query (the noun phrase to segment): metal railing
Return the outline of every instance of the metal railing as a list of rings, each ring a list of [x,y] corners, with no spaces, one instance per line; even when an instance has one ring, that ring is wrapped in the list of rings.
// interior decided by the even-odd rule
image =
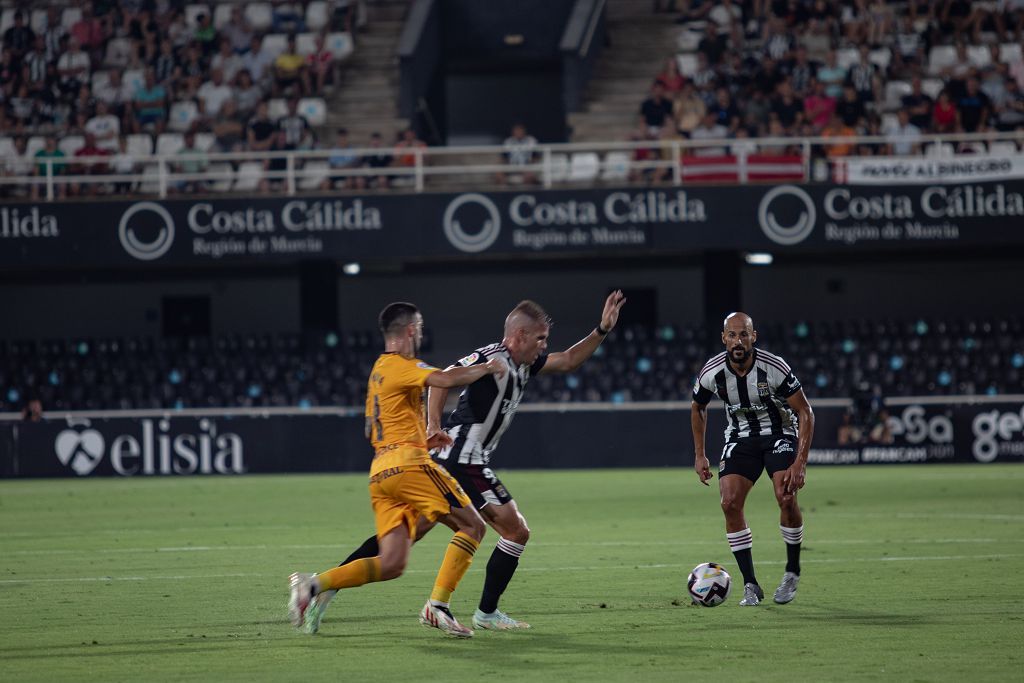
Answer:
[[[791,138],[787,137],[692,140],[675,139],[636,141],[539,144],[531,150],[532,163],[511,165],[502,160],[510,150],[501,145],[462,146],[398,149],[378,147],[293,151],[168,153],[149,155],[21,157],[17,163],[37,169],[33,175],[0,175],[0,191],[28,190],[33,197],[52,201],[64,193],[62,188],[128,184],[129,194],[167,197],[185,183],[203,183],[201,193],[258,192],[262,180],[275,184],[273,189],[289,195],[319,189],[319,184],[361,179],[386,178],[386,184],[408,188],[420,193],[427,190],[428,179],[456,179],[467,184],[493,184],[499,174],[532,175],[546,190],[560,183],[630,182],[644,171],[662,171],[666,183],[677,186],[684,184],[683,166],[688,158],[715,150],[738,157],[741,167],[748,155],[773,150],[798,150],[803,164],[803,181],[828,180],[812,175],[812,162],[826,157],[825,150],[836,145],[889,145],[912,142],[885,135],[872,136]],[[1012,142],[1016,146],[1024,143],[1024,131],[923,135],[911,140],[920,150],[934,144]],[[324,163],[341,153],[359,158],[383,154],[393,157],[412,157],[412,165],[342,168]],[[116,173],[82,173],[76,169],[130,161],[148,172]],[[575,176],[569,159],[582,151],[605,156],[584,175]],[[255,161],[265,165],[283,158],[284,169],[262,168],[252,176],[241,174],[234,166]],[[199,172],[181,172],[182,165],[205,167]],[[638,159],[640,150],[658,155],[656,159]]]

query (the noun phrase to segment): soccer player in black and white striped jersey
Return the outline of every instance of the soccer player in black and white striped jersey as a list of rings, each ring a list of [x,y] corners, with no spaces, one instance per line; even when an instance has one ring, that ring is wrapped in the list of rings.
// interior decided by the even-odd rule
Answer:
[[[722,339],[726,350],[710,359],[701,370],[694,387],[691,408],[691,423],[695,448],[695,470],[702,484],[707,485],[712,476],[705,450],[707,405],[716,394],[725,404],[728,418],[724,448],[719,465],[721,506],[725,516],[727,537],[744,579],[744,595],[739,605],[756,607],[764,597],[755,575],[751,551],[752,535],[744,515],[744,504],[749,492],[764,470],[771,477],[780,511],[780,530],[787,549],[787,563],[783,578],[774,595],[775,603],[789,603],[795,596],[800,577],[800,551],[803,534],[803,519],[797,500],[797,491],[804,486],[807,459],[814,428],[814,415],[798,380],[787,363],[778,356],[754,347],[757,337],[752,318],[737,311],[724,320]]]
[[[506,317],[502,341],[478,349],[453,365],[467,367],[499,360],[507,365],[508,372],[498,381],[477,381],[465,387],[455,410],[443,425],[441,419],[448,392],[431,389],[428,400],[427,419],[428,448],[437,449],[435,457],[461,485],[483,518],[500,536],[487,565],[485,581],[480,603],[472,621],[476,628],[498,630],[530,628],[529,624],[512,618],[497,608],[499,600],[514,575],[530,534],[526,521],[508,490],[491,469],[490,458],[502,435],[512,422],[527,383],[535,374],[566,373],[576,370],[590,357],[617,323],[620,309],[627,302],[623,292],[617,289],[606,297],[599,325],[588,335],[564,351],[546,353],[551,320],[541,306],[531,301],[522,301]],[[305,630],[315,633],[335,591],[320,594],[308,610]],[[371,536],[341,564],[377,555],[378,538]],[[417,521],[416,540],[420,538],[435,525],[421,516]]]

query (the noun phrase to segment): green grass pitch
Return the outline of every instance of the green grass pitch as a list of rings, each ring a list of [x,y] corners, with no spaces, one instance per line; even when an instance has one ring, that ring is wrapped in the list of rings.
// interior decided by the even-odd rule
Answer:
[[[364,475],[106,480],[2,481],[0,491],[0,681],[328,681],[519,680],[536,681],[688,680],[755,681],[1020,681],[1024,663],[1024,467],[1017,465],[812,468],[802,499],[806,530],[801,592],[791,605],[739,608],[740,578],[726,543],[716,490],[701,487],[689,469],[592,471],[501,471],[534,532],[502,607],[533,624],[533,630],[514,633],[479,632],[472,640],[457,641],[416,623],[451,532],[439,527],[414,549],[408,573],[397,581],[345,591],[335,600],[317,637],[298,633],[286,622],[286,577],[291,571],[329,569],[373,529]],[[747,504],[759,577],[769,596],[782,574],[785,554],[770,488],[761,480]],[[684,591],[688,569],[703,561],[721,561],[734,575],[733,596],[713,610],[691,606]],[[476,562],[454,597],[453,612],[468,622],[483,583],[483,569],[497,537],[489,530]]]

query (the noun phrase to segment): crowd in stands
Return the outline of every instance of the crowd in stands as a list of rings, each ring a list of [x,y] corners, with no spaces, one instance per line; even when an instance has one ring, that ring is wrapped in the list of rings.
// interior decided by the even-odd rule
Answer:
[[[1024,1],[972,2],[961,0],[910,0],[906,2],[815,0],[660,0],[654,10],[679,13],[677,23],[684,24],[681,54],[672,57],[654,78],[648,97],[641,104],[635,140],[723,140],[723,145],[692,153],[714,155],[750,145],[735,138],[873,135],[887,138],[884,144],[828,145],[827,156],[915,153],[921,151],[920,135],[932,133],[977,133],[1020,130],[1024,124],[1024,62],[1021,51]],[[985,152],[985,145],[966,141],[954,152]],[[759,153],[788,154],[800,148],[772,145]]]
[[[379,352],[379,335],[363,331],[309,335],[287,334],[240,334],[211,337],[90,339],[0,342],[0,411],[19,411],[29,398],[39,399],[46,410],[278,406],[360,406],[364,403],[366,377]],[[873,397],[966,394],[1017,394],[1024,385],[1024,318],[1019,316],[994,319],[813,322],[762,325],[759,334],[767,349],[787,359],[810,397],[847,397],[870,405]],[[708,357],[722,350],[716,334],[699,324],[619,327],[589,362],[570,375],[540,375],[532,381],[527,400],[541,402],[689,401],[695,377]],[[428,330],[422,356],[442,364],[451,359],[436,358]]]
[[[284,171],[284,153],[295,150],[331,149],[334,153],[323,161],[313,185],[362,187],[388,182],[387,177],[334,178],[331,169],[411,165],[410,148],[424,145],[408,130],[395,143],[384,142],[379,134],[354,146],[343,129],[322,139],[316,131],[326,123],[326,106],[322,96],[340,83],[339,63],[352,51],[352,33],[362,0],[191,4],[180,0],[82,0],[74,4],[4,9],[2,14],[0,72],[0,174],[8,176],[46,175],[50,165],[55,175],[130,174],[156,170],[137,161],[154,153],[180,155],[170,171],[197,174],[224,168],[204,156],[212,152],[268,152],[256,164],[255,189],[279,188],[284,181],[264,172]],[[56,194],[122,193],[131,190],[132,183],[56,183]],[[192,179],[173,184],[172,191],[190,192],[208,190],[217,181]],[[39,183],[31,187],[0,185],[0,194],[40,196],[44,187]],[[356,156],[345,151],[354,147],[382,147],[381,153]],[[237,161],[228,170],[239,171]]]

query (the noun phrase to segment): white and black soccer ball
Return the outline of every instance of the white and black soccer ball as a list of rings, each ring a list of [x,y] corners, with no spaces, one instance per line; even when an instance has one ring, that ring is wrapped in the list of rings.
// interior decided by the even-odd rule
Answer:
[[[702,563],[694,568],[688,577],[687,588],[692,600],[697,604],[707,607],[713,607],[722,603],[729,597],[731,590],[731,577],[720,564],[712,563]]]

